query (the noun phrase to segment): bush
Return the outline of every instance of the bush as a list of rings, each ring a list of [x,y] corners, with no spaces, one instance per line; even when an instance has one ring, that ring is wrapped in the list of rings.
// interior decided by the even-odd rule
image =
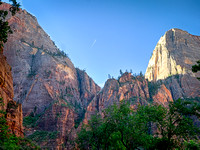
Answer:
[[[31,127],[35,127],[37,125],[37,121],[38,121],[41,115],[41,114],[34,115],[33,111],[30,115],[23,118],[23,126],[30,128]]]
[[[13,150],[30,149],[41,149],[36,145],[34,144],[29,140],[25,138],[17,137],[13,134],[11,134],[9,128],[7,124],[6,117],[5,119],[6,112],[2,110],[1,112],[0,110],[0,117],[1,115],[0,120],[0,149],[7,150],[7,149],[9,150]],[[1,100],[3,99],[1,98],[0,98]],[[0,104],[3,105],[3,103]]]
[[[192,150],[199,149],[199,144],[193,141],[200,133],[200,129],[195,125],[193,121],[189,116],[193,116],[200,117],[200,104],[178,99],[174,103],[170,102],[168,108],[166,108],[160,105],[156,105],[138,106],[137,112],[131,109],[129,103],[121,101],[119,105],[115,104],[106,109],[102,117],[98,114],[92,116],[87,125],[83,125],[82,129],[78,134],[77,142],[80,149],[144,149],[148,149],[169,150],[178,148],[179,149],[185,149]],[[184,144],[189,138],[190,142]]]
[[[56,139],[57,137],[58,132],[56,131],[52,132],[46,131],[37,131],[35,132],[27,137],[29,138],[27,139],[31,139],[33,141],[37,142],[41,142],[46,141],[50,139]]]
[[[200,150],[200,143],[195,142],[194,140],[191,140],[188,142],[183,143],[185,144],[185,149],[188,150]]]

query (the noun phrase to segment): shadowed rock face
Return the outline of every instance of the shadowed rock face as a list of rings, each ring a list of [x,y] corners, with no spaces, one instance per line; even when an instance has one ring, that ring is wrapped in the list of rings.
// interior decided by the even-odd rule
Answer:
[[[0,104],[1,102],[2,106],[0,106],[0,110],[6,111],[6,115],[5,117],[7,121],[7,123],[11,132],[12,133],[19,137],[19,136],[23,137],[23,124],[22,126],[23,121],[22,108],[21,104],[16,104],[15,100],[14,102],[13,99],[14,95],[13,86],[13,80],[11,71],[11,67],[8,64],[6,60],[6,58],[3,54],[3,49],[0,49],[0,98],[2,98]],[[0,115],[2,115],[1,113]]]
[[[22,103],[23,113],[25,117],[30,116],[35,119],[35,123],[27,126],[26,131],[28,136],[35,132],[46,131],[49,133],[56,134],[55,138],[44,142],[39,140],[39,144],[43,146],[60,148],[63,144],[66,148],[67,141],[66,135],[72,138],[75,136],[75,127],[78,127],[84,115],[85,109],[96,94],[100,91],[100,87],[82,70],[75,68],[73,64],[69,58],[57,48],[55,44],[39,25],[35,17],[24,10],[20,10],[13,18],[9,14],[8,20],[13,31],[13,34],[9,36],[8,42],[6,44],[4,54],[6,55],[8,62],[12,67],[14,90],[14,100]],[[0,5],[0,9],[10,9],[8,4]]]

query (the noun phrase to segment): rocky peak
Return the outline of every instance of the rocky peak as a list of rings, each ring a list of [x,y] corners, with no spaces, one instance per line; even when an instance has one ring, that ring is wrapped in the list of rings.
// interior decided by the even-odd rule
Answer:
[[[160,39],[153,52],[152,56],[150,60],[144,77],[150,81],[155,81],[165,79],[170,76],[178,74],[183,74],[181,75],[188,73],[194,76],[194,75],[191,71],[191,66],[195,64],[198,59],[199,61],[200,57],[200,54],[199,56],[200,50],[200,37],[192,35],[185,31],[178,29],[172,29],[168,31],[160,38]]]
[[[40,139],[38,136],[46,136],[41,138],[48,141],[36,140],[43,148],[52,149],[72,149],[71,143],[76,135],[77,129],[83,120],[86,124],[88,120],[96,111],[102,113],[104,109],[114,103],[117,103],[122,100],[128,100],[134,105],[140,104],[145,105],[153,101],[164,105],[173,100],[180,97],[199,96],[199,91],[200,85],[198,81],[190,70],[195,61],[200,59],[199,51],[200,43],[200,38],[179,29],[172,29],[166,32],[164,36],[159,41],[154,50],[147,69],[145,76],[134,76],[126,72],[118,80],[114,79],[108,79],[102,91],[99,86],[89,77],[85,71],[75,68],[73,64],[66,54],[60,51],[51,39],[39,25],[36,18],[24,10],[20,10],[14,17],[9,16],[8,20],[14,33],[10,35],[5,47],[4,55],[5,54],[8,62],[12,68],[13,81],[14,85],[14,100],[22,102],[22,107],[24,112],[26,128],[26,135],[35,139]],[[13,93],[10,67],[3,62],[6,58],[0,59],[0,72],[7,72],[7,85],[7,89],[0,90],[0,94],[9,100],[13,98]],[[154,93],[150,92],[150,84],[146,79],[153,81],[163,80],[159,86],[155,85],[151,88],[157,92]],[[9,9],[9,5],[5,4],[0,6],[0,9]],[[12,114],[13,109],[8,108]],[[15,103],[10,104],[12,107]],[[26,120],[34,120],[31,122]]]
[[[130,82],[133,76],[132,77],[131,73],[126,72],[123,74],[122,75],[119,79],[119,82],[123,83],[124,82]]]
[[[63,144],[69,150],[69,136],[72,140],[76,134],[76,130],[83,118],[85,110],[89,103],[95,96],[100,91],[100,87],[88,76],[86,72],[75,68],[68,56],[63,52],[59,50],[55,44],[38,23],[36,18],[24,10],[20,10],[15,16],[8,15],[8,21],[14,34],[9,35],[8,41],[5,45],[4,55],[6,56],[8,62],[12,68],[13,81],[14,87],[14,101],[21,101],[24,116],[25,132],[27,136],[34,136],[44,132],[46,133],[44,139],[50,139],[46,141],[37,141],[40,145],[45,146],[50,149],[60,148],[61,150]],[[0,8],[8,10],[7,4],[3,4]],[[51,134],[55,135],[54,140],[49,137]],[[25,121],[30,119],[34,120],[33,122]]]
[[[103,110],[111,105],[115,103],[120,103],[118,102],[122,100],[126,100],[128,101],[135,106],[138,104],[148,104],[150,99],[147,80],[145,80],[143,76],[134,76],[130,73],[126,72],[117,80],[113,78],[107,80],[103,88],[100,93],[99,92],[90,103],[87,108],[87,110],[85,116],[84,123],[88,123],[87,122],[95,112],[99,111],[98,112],[103,115]]]

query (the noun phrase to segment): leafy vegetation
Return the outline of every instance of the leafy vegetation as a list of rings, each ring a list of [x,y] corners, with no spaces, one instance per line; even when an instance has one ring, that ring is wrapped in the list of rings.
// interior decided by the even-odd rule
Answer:
[[[148,82],[148,87],[150,95],[150,97],[151,99],[153,95],[154,96],[160,87],[160,83],[158,82]]]
[[[155,150],[186,149],[199,149],[199,144],[197,141],[200,130],[194,123],[190,116],[200,117],[200,105],[196,103],[179,99],[173,103],[169,103],[168,109],[160,105],[139,106],[137,111],[132,110],[129,103],[122,101],[119,106],[115,104],[104,111],[104,119],[98,114],[94,115],[89,122],[88,125],[84,125],[81,130],[78,134],[77,142],[80,149],[142,149]]]
[[[12,31],[7,20],[6,21],[7,14],[8,16],[8,11],[4,10],[0,10],[0,47],[3,47],[3,44],[7,42],[8,37],[9,36],[7,35],[12,33]],[[12,15],[16,15],[14,14],[19,10],[20,4],[15,1],[17,0],[8,0],[12,2],[12,5],[9,10],[10,11]],[[0,5],[2,4],[1,0],[0,1]]]
[[[192,72],[196,73],[196,72],[200,71],[200,60],[196,62],[198,63],[194,65],[192,67]],[[198,80],[200,80],[200,77],[197,77]]]
[[[8,110],[13,109],[17,109],[18,108],[18,104],[13,101],[9,101],[7,105],[7,108]]]
[[[40,149],[40,148],[29,140],[25,138],[17,137],[13,134],[10,132],[9,127],[7,124],[6,115],[6,111],[4,110],[0,110],[0,149],[18,150],[25,149]],[[4,106],[3,100],[4,99],[0,98],[0,105],[1,107]],[[10,104],[9,103],[9,107],[12,108],[13,108],[14,105],[14,109],[16,105]]]
[[[80,124],[83,120],[85,116],[86,111],[87,110],[83,109],[82,108],[81,113],[79,113],[77,118],[75,118],[74,123],[75,123],[74,127],[77,128],[78,128]],[[76,107],[75,110],[76,112]]]
[[[36,70],[33,69],[33,65],[35,60],[35,55],[30,56],[32,57],[30,68],[28,76],[30,78],[35,76],[36,74]]]
[[[23,126],[30,128],[31,127],[35,127],[37,125],[37,121],[38,121],[41,115],[42,114],[36,114],[36,115],[32,112],[30,115],[23,118]]]
[[[36,142],[41,142],[46,141],[50,139],[56,139],[57,137],[58,132],[56,131],[51,132],[47,131],[38,131],[40,130],[36,131],[32,134],[27,137],[29,139]]]
[[[69,58],[67,54],[63,51],[61,50],[56,51],[58,52],[52,52],[45,49],[42,50],[46,52],[45,53],[49,54],[49,55],[54,57],[55,56],[61,57],[66,58],[64,57]],[[38,47],[38,49],[39,49],[39,48]]]

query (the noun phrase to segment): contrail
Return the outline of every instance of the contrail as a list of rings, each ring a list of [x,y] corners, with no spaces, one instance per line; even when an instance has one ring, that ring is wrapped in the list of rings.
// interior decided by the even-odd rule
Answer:
[[[95,45],[96,41],[96,39],[95,39],[90,48],[91,48]]]

